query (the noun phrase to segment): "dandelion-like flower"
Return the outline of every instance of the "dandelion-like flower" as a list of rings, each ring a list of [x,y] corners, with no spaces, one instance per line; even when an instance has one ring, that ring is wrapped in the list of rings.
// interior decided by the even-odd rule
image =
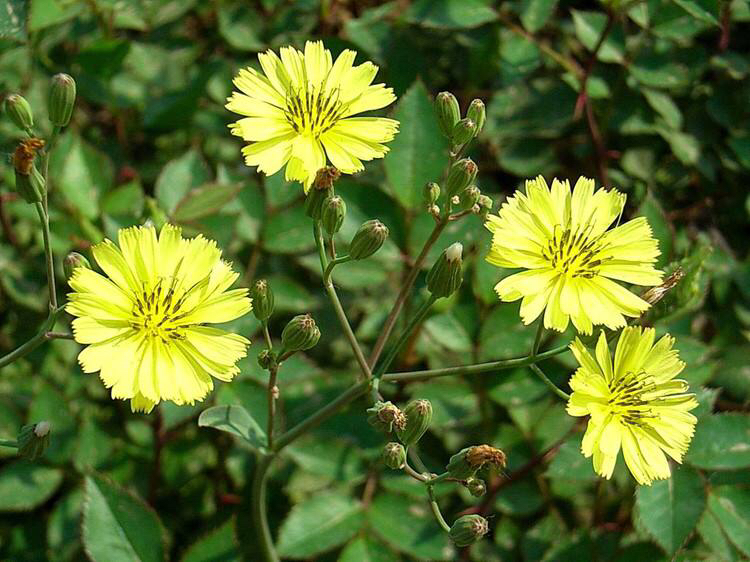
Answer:
[[[578,332],[591,335],[593,325],[604,325],[614,330],[625,325],[625,316],[637,317],[649,307],[648,303],[613,280],[644,286],[660,285],[663,273],[653,267],[660,253],[646,218],[639,217],[609,230],[610,225],[620,217],[625,203],[625,195],[615,190],[598,189],[595,193],[593,180],[581,177],[572,192],[568,181],[553,180],[551,190],[540,175],[535,180],[526,180],[526,193],[517,192],[504,203],[497,216],[489,216],[486,226],[493,234],[492,247],[487,259],[492,264],[505,268],[521,268],[527,270],[506,277],[496,285],[495,290],[503,301],[522,300],[520,311],[523,322],[529,325],[544,311],[544,327],[563,332],[571,319]]]
[[[652,480],[670,478],[670,467],[665,453],[680,463],[690,443],[696,422],[696,417],[688,412],[698,405],[694,394],[688,394],[688,385],[686,381],[675,378],[686,365],[679,359],[677,350],[672,349],[675,340],[667,334],[654,344],[655,332],[652,328],[627,327],[621,332],[613,362],[604,332],[599,336],[594,358],[577,338],[570,346],[580,366],[571,378],[570,386],[573,391],[567,406],[568,413],[573,416],[591,415],[582,444],[582,453],[587,457],[592,457],[595,471],[606,478],[610,479],[621,447],[627,466],[639,484],[650,485]]]
[[[114,399],[131,399],[131,410],[149,412],[161,399],[183,404],[202,400],[213,387],[212,377],[229,382],[238,371],[236,361],[245,356],[249,341],[243,337],[204,324],[226,322],[241,316],[252,309],[247,289],[228,290],[238,276],[221,256],[215,242],[203,238],[183,239],[180,228],[166,224],[157,236],[154,226],[124,228],[118,232],[119,247],[108,239],[92,248],[93,254],[105,276],[84,267],[76,267],[69,283],[72,288],[66,310],[77,318],[72,323],[75,341],[87,345],[77,357],[85,373],[97,372]]]
[[[230,126],[232,133],[251,143],[242,149],[246,163],[269,175],[276,173],[286,164],[285,179],[302,182],[306,192],[314,180],[316,172],[326,165],[327,159],[343,173],[351,174],[363,169],[362,162],[383,157],[389,150],[383,143],[391,141],[398,130],[398,120],[374,117],[352,117],[360,113],[385,107],[396,100],[392,90],[383,84],[371,84],[379,68],[369,61],[354,67],[355,51],[345,49],[333,63],[331,52],[319,41],[307,41],[303,52],[291,47],[281,47],[280,57],[270,50],[258,56],[263,73],[249,67],[240,71],[233,83],[241,92],[234,92],[228,100],[226,108],[245,117]]]

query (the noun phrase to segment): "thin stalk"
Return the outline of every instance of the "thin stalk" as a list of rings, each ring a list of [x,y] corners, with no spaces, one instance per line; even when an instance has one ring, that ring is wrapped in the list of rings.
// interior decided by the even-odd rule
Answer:
[[[334,258],[327,266],[323,274],[323,280],[324,284],[328,284],[330,282],[330,278],[333,271],[334,267],[340,264],[345,263],[352,259],[347,255],[342,256]]]
[[[376,378],[380,378],[400,352],[412,332],[421,322],[437,298],[431,295],[422,305],[419,309],[413,316],[395,344],[390,350],[386,357],[372,375]]]
[[[69,333],[57,332],[50,331],[45,334],[46,339],[61,339],[74,340],[74,335]]]
[[[266,562],[278,562],[279,558],[275,550],[272,536],[268,523],[266,512],[266,494],[268,469],[274,457],[273,455],[260,455],[258,456],[253,478],[251,495],[252,495],[253,516],[256,524],[257,533],[261,552]]]
[[[433,490],[432,486],[428,486],[427,491],[429,498],[431,508],[435,517],[439,524],[446,532],[450,532],[451,528],[445,520],[442,514],[439,506],[434,496]]]
[[[368,363],[372,367],[376,364],[394,327],[400,313],[430,250],[448,223],[448,214],[447,214],[436,223],[430,235],[408,274],[400,290],[396,300],[383,326],[383,328],[372,350]]]
[[[50,309],[57,309],[57,301],[54,268],[54,258],[51,250],[50,239],[49,219],[44,203],[36,203],[35,206],[42,225],[45,254],[47,266],[47,276],[49,292],[49,305]]]
[[[4,447],[13,448],[17,448],[18,444],[16,440],[12,440],[0,439],[0,446]]]
[[[427,482],[429,478],[427,478],[418,472],[413,468],[406,462],[404,465],[403,469],[408,475],[417,480],[421,482]]]
[[[269,378],[267,396],[268,404],[267,435],[268,445],[269,449],[273,449],[274,429],[276,410],[276,401],[278,397],[278,389],[276,385],[279,366],[274,363],[269,370]]]
[[[538,375],[543,382],[558,396],[563,400],[566,401],[570,399],[570,395],[558,388],[544,373],[536,364],[531,364],[530,367],[533,372]]]
[[[262,325],[262,329],[267,349],[270,351],[273,349],[273,345],[271,337],[268,329],[267,322],[263,322]]]
[[[535,338],[530,355],[531,358],[536,357],[542,338],[544,331],[544,319],[540,318],[536,333]]]
[[[0,368],[1,368],[25,356],[47,340],[47,332],[54,326],[56,319],[62,308],[58,308],[50,311],[49,315],[40,329],[35,336],[11,352],[0,358]]]

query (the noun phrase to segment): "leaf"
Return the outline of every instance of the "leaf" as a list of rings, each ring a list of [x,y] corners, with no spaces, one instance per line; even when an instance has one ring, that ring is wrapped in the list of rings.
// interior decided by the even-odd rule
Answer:
[[[718,2],[715,0],[673,0],[675,4],[676,4],[682,8],[692,16],[701,21],[710,24],[718,26],[719,24],[718,17],[719,13]]]
[[[682,113],[670,96],[656,90],[644,88],[642,92],[650,106],[661,115],[668,126],[674,129],[679,129],[682,127],[683,119]]]
[[[673,244],[673,231],[658,200],[649,192],[644,199],[635,215],[646,217],[653,232],[653,236],[658,240],[660,253],[656,266],[662,268],[669,260],[672,254]]]
[[[234,405],[223,405],[211,407],[202,412],[198,420],[198,425],[202,427],[209,427],[230,433],[243,439],[254,448],[261,449],[267,445],[267,439],[266,435],[257,422],[242,406]]]
[[[62,482],[63,472],[59,469],[47,467],[25,461],[17,461],[3,467],[0,471],[0,511],[26,511],[34,509],[52,496]],[[54,439],[54,432],[51,437]]]
[[[670,479],[657,481],[650,486],[639,486],[636,493],[636,515],[638,524],[670,555],[675,554],[692,533],[702,515],[706,505],[705,483],[699,473],[687,467],[680,467],[674,470]]]
[[[366,474],[359,449],[349,439],[334,438],[328,437],[321,439],[309,435],[306,439],[302,439],[289,446],[286,453],[303,469],[307,472],[324,477],[329,483],[359,481],[363,480]]]
[[[28,27],[30,32],[35,32],[40,30],[66,21],[76,16],[84,6],[76,2],[69,2],[65,0],[35,0],[31,5]]]
[[[659,127],[657,131],[669,144],[674,155],[684,164],[689,165],[696,165],[701,155],[701,147],[697,138],[691,134]]]
[[[82,532],[84,547],[89,558],[95,562],[130,562],[134,560],[145,562],[159,562],[165,560],[165,532],[159,519],[153,510],[139,498],[99,475],[93,474],[85,478],[85,494]]]
[[[545,25],[556,9],[558,0],[522,0],[520,18],[523,25],[529,32],[534,33],[541,29]]]
[[[7,0],[0,11],[0,39],[12,39],[23,43],[27,38],[27,19],[28,3],[24,0]]]
[[[534,329],[528,326],[524,326],[519,317],[519,310],[520,304],[516,303],[509,304],[505,303],[494,308],[482,325],[479,338],[480,342],[480,354],[481,360],[486,361],[516,357],[527,353],[534,341]]]
[[[308,558],[332,549],[344,543],[361,529],[364,519],[361,504],[349,495],[338,491],[334,491],[318,494],[309,500],[295,506],[281,525],[278,541],[278,554],[284,558],[301,559]]]
[[[247,5],[241,4],[221,3],[218,10],[218,24],[219,32],[229,45],[236,49],[246,51],[259,51],[264,48],[264,44],[258,37],[262,19],[257,17],[257,13]]]
[[[164,167],[157,178],[155,186],[155,195],[162,207],[170,214],[174,212],[178,204],[186,195],[190,189],[205,183],[210,177],[210,170],[200,154],[194,149],[190,149],[180,157],[170,161]]]
[[[207,184],[192,190],[178,203],[172,214],[172,218],[178,222],[188,222],[197,220],[204,217],[218,213],[225,205],[232,201],[242,188],[240,185]]]
[[[182,562],[221,562],[240,561],[240,557],[238,545],[235,535],[235,519],[230,519],[223,524],[200,538],[189,547],[182,559]]]
[[[303,207],[299,205],[273,215],[270,219],[265,221],[263,231],[263,239],[264,249],[270,253],[285,254],[303,253],[312,249],[315,244],[312,232],[312,220],[306,216]]]
[[[729,485],[714,488],[709,495],[708,505],[711,512],[716,518],[730,540],[745,556],[750,556],[750,489]]]
[[[391,150],[384,162],[386,173],[393,196],[405,207],[411,209],[421,206],[423,186],[428,182],[439,180],[447,162],[446,153],[447,143],[438,127],[431,102],[422,81],[418,81],[401,97],[393,117],[400,121],[400,131],[390,145]]]
[[[497,16],[496,12],[481,0],[418,0],[411,5],[406,14],[407,21],[428,27],[445,28],[472,28],[496,20]]]
[[[56,560],[74,560],[83,556],[82,547],[80,539],[80,524],[83,502],[83,491],[77,487],[57,502],[49,517],[47,525],[47,542],[50,549],[54,554]]]
[[[750,467],[750,416],[737,413],[723,413],[706,417],[698,421],[692,442],[684,461],[701,469],[718,470],[729,470]]]
[[[396,562],[401,559],[386,547],[369,535],[363,535],[355,538],[343,549],[338,559],[338,562]]]
[[[733,562],[738,559],[738,555],[735,549],[723,531],[719,522],[710,509],[706,509],[697,528],[698,532],[705,543],[710,547],[714,554],[718,556],[720,560]]]
[[[604,13],[591,11],[571,10],[576,36],[590,52],[596,47],[605,28],[607,17]],[[603,62],[620,63],[624,61],[624,54],[625,44],[623,32],[619,27],[615,26],[609,32],[597,54],[597,58]]]

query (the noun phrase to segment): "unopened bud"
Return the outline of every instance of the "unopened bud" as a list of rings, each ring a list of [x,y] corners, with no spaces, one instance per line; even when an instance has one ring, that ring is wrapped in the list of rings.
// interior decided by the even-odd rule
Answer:
[[[71,278],[76,268],[81,267],[88,269],[92,268],[86,257],[76,252],[70,252],[63,261],[63,267],[64,273],[67,279]]]
[[[346,214],[346,205],[343,199],[338,196],[333,196],[326,199],[323,204],[321,216],[322,223],[327,233],[331,236],[338,232],[342,225]]]
[[[435,103],[435,108],[438,120],[439,127],[445,136],[451,137],[455,124],[460,120],[460,108],[457,100],[453,94],[449,92],[442,92],[437,95]]]
[[[397,428],[396,432],[400,440],[404,445],[409,446],[417,443],[428,429],[432,418],[433,412],[432,406],[429,400],[423,399],[419,399],[410,402],[404,409],[403,413],[406,417],[406,422],[404,428],[400,430]]]
[[[471,477],[466,481],[465,486],[469,491],[471,495],[475,497],[479,497],[483,496],[486,492],[486,485],[485,481],[479,478]]]
[[[467,143],[476,135],[477,129],[476,123],[471,119],[467,117],[458,121],[454,127],[451,136],[452,143],[456,146],[461,146]]]
[[[484,218],[486,217],[489,212],[491,212],[493,205],[493,201],[488,195],[481,194],[477,203],[480,208],[479,214]]]
[[[475,136],[479,134],[483,128],[486,120],[485,104],[479,99],[474,99],[471,103],[467,112],[467,117],[473,120],[476,125],[476,131]]]
[[[476,177],[478,169],[475,163],[469,158],[464,158],[454,163],[450,170],[447,180],[446,186],[449,196],[459,195],[464,190],[473,182]]]
[[[260,352],[257,357],[258,365],[265,370],[268,370],[272,367],[276,365],[277,358],[273,351],[266,349]]]
[[[49,118],[53,125],[62,127],[67,126],[71,118],[76,98],[76,85],[75,81],[70,75],[63,73],[59,73],[52,77],[49,94]]]
[[[440,196],[440,187],[437,183],[433,182],[428,182],[425,186],[423,192],[423,197],[425,204],[430,205],[436,203]]]
[[[433,204],[428,206],[427,211],[429,214],[437,218],[440,214],[440,207],[437,205]]]
[[[314,186],[307,194],[305,201],[305,211],[306,215],[316,221],[321,220],[322,218],[322,213],[324,202],[332,196],[332,189],[329,187],[318,188]]]
[[[460,202],[460,197],[457,195],[453,195],[455,196],[451,197],[451,204],[455,206],[459,204]]]
[[[30,105],[24,97],[18,94],[9,94],[5,100],[5,111],[16,126],[21,130],[26,131],[33,127],[33,114]]]
[[[389,235],[389,229],[380,221],[375,219],[364,222],[355,234],[351,242],[349,250],[349,255],[351,259],[356,260],[364,259],[372,255],[379,250]]]
[[[36,167],[32,165],[29,173],[25,174],[17,169],[15,170],[16,190],[21,197],[28,203],[32,204],[42,201],[46,188],[45,181],[43,177]]]
[[[461,208],[467,209],[471,209],[474,205],[478,203],[479,199],[481,196],[481,192],[477,186],[471,185],[461,193],[460,198],[460,202]]]
[[[482,212],[482,207],[481,207],[477,204],[476,204],[471,207],[471,212],[476,215],[480,215]]]
[[[367,419],[369,424],[375,428],[386,433],[392,432],[394,428],[398,431],[404,429],[406,424],[406,417],[402,411],[390,401],[386,402],[378,401],[371,407],[367,409]]]
[[[451,476],[460,480],[465,480],[473,476],[480,469],[487,464],[492,465],[499,469],[505,468],[506,462],[506,456],[502,450],[486,445],[479,445],[465,448],[452,456],[447,466],[447,469]]]
[[[482,538],[489,530],[488,522],[485,518],[479,515],[474,514],[470,515],[465,515],[456,520],[452,526],[449,533],[451,539],[457,547],[462,547],[470,546]]]
[[[260,322],[266,322],[270,317],[274,310],[274,294],[267,280],[261,279],[255,282],[250,290],[250,296],[252,300],[252,309],[255,316]]]
[[[401,469],[405,466],[406,460],[406,451],[401,443],[391,442],[385,445],[382,455],[383,460],[386,466],[392,469]]]
[[[31,424],[22,426],[17,437],[18,455],[32,461],[40,457],[44,452],[49,444],[50,434],[50,423],[46,421],[42,421],[35,424]]]
[[[296,316],[286,325],[282,332],[281,340],[282,338],[283,349],[287,352],[305,351],[315,346],[320,338],[320,331],[310,313]]]
[[[462,273],[462,253],[463,247],[461,243],[456,242],[447,248],[436,261],[427,275],[427,287],[433,296],[437,298],[447,297],[454,293],[460,286],[463,280]]]

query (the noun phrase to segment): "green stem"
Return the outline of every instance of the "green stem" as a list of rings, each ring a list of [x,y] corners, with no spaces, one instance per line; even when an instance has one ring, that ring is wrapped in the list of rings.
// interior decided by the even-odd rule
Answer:
[[[395,344],[390,350],[386,357],[372,375],[376,378],[380,378],[400,352],[412,332],[421,322],[437,298],[431,295],[422,305],[419,309],[413,316]]]
[[[252,483],[252,495],[253,515],[256,525],[257,533],[261,552],[266,562],[278,562],[279,559],[276,553],[266,514],[266,494],[268,469],[275,455],[265,455],[259,454],[257,460]]]
[[[273,348],[273,345],[268,328],[267,322],[263,322],[262,325],[262,329],[267,348],[270,352]]]
[[[0,446],[5,447],[13,448],[17,448],[18,444],[16,440],[10,440],[0,439]]]
[[[570,395],[558,388],[544,373],[536,364],[531,364],[530,367],[533,372],[538,375],[543,382],[558,396],[563,400],[566,401],[570,399]]]
[[[544,331],[544,322],[543,318],[540,318],[534,342],[532,348],[531,352],[530,357],[536,357],[542,338]]]
[[[324,271],[323,276],[323,280],[324,284],[328,284],[330,282],[330,278],[334,268],[334,267],[338,265],[352,260],[348,255],[345,255],[334,259],[329,263]]]
[[[440,525],[446,532],[450,532],[451,528],[447,523],[444,518],[442,514],[439,506],[435,498],[432,486],[428,486],[427,489],[428,497],[429,495],[430,506],[436,519]]]
[[[54,267],[54,258],[51,250],[50,239],[49,219],[44,203],[36,203],[35,205],[42,225],[45,255],[47,266],[47,276],[49,292],[49,305],[50,309],[57,309],[57,302]]]
[[[275,364],[269,368],[269,378],[267,394],[268,405],[267,434],[268,445],[269,449],[273,449],[274,429],[276,410],[276,401],[278,397],[278,389],[276,385],[279,366]]]
[[[54,326],[56,319],[62,308],[51,310],[49,315],[36,335],[26,342],[11,352],[0,358],[0,368],[1,368],[25,356],[47,340],[47,332]]]

